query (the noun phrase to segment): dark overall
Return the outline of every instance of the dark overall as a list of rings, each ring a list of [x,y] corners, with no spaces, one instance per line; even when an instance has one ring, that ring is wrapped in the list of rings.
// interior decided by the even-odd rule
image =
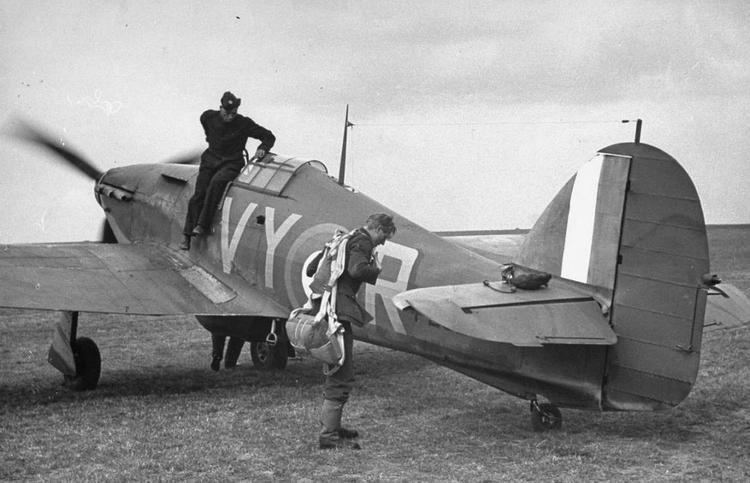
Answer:
[[[189,202],[183,233],[189,237],[196,226],[202,226],[205,232],[209,233],[214,214],[228,183],[237,177],[244,166],[243,152],[248,138],[252,137],[261,141],[260,148],[268,152],[275,144],[275,137],[270,131],[255,123],[252,119],[239,115],[229,122],[224,122],[219,111],[208,110],[201,115],[200,120],[205,132],[208,148],[202,155],[194,193]]]
[[[223,160],[207,149],[202,156],[194,193],[189,202],[183,233],[190,236],[195,226],[200,225],[208,232],[212,222],[214,212],[218,206],[227,184],[238,176],[245,164],[242,155],[235,159]]]

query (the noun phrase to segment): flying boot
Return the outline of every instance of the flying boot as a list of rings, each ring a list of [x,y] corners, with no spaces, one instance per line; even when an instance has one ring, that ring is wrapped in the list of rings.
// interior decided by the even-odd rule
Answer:
[[[191,245],[191,236],[189,235],[185,235],[183,236],[183,240],[181,243],[179,247],[182,250],[189,250]]]
[[[212,360],[210,366],[213,371],[219,371],[222,358],[223,357],[225,341],[225,336],[212,333],[211,335],[212,339]]]
[[[338,448],[359,450],[362,447],[357,443],[350,440],[358,436],[358,431],[341,427],[341,420],[343,407],[343,403],[325,398],[321,415],[321,423],[323,427],[319,437],[319,449],[334,449]]]

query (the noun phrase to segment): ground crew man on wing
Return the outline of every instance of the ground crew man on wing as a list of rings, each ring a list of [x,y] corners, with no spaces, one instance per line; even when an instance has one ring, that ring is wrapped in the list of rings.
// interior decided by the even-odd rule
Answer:
[[[262,141],[255,153],[255,158],[261,160],[274,145],[275,137],[272,132],[257,124],[251,119],[237,113],[241,100],[229,92],[224,92],[220,102],[220,110],[207,110],[200,117],[209,147],[203,152],[194,193],[189,202],[183,231],[184,239],[179,248],[189,250],[191,237],[205,235],[210,233],[212,219],[227,184],[238,176],[244,165],[243,155],[247,139],[251,137]]]

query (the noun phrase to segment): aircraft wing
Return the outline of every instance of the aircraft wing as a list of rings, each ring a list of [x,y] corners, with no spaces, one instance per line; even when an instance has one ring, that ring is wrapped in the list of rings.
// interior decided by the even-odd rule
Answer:
[[[716,287],[709,291],[704,323],[704,332],[720,329],[725,329],[737,327],[750,324],[750,301],[746,295],[738,288],[729,284],[721,283]]]
[[[528,230],[502,230],[497,232],[489,231],[484,231],[438,232],[443,238],[483,256],[499,263],[506,263],[511,261],[518,253]]]
[[[609,326],[607,317],[593,295],[557,279],[549,287],[534,291],[519,290],[512,293],[497,291],[502,285],[498,282],[433,287],[406,291],[394,296],[393,301],[401,311],[410,307],[434,322],[455,332],[479,339],[512,344],[518,346],[539,346],[550,344],[613,345],[618,339]]]
[[[222,281],[188,258],[185,254],[161,245],[140,244],[63,243],[45,244],[0,245],[0,307],[146,315],[260,315],[274,317],[287,317],[289,311],[261,292],[245,284]]]

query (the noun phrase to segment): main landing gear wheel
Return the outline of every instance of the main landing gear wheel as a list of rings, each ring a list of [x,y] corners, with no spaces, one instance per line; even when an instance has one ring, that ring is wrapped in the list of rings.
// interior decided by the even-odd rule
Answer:
[[[258,369],[264,370],[283,369],[287,366],[288,352],[287,342],[279,340],[276,344],[272,345],[265,341],[261,342],[251,342],[251,355],[254,366]]]
[[[76,376],[65,376],[66,382],[73,390],[79,391],[96,389],[100,375],[101,369],[101,357],[98,347],[92,339],[85,337],[81,337],[75,340],[74,354],[76,371]]]
[[[562,422],[562,415],[559,409],[554,405],[547,403],[539,404],[536,400],[532,400],[530,404],[530,416],[532,428],[536,432],[541,432],[549,430],[557,430],[561,428]]]

